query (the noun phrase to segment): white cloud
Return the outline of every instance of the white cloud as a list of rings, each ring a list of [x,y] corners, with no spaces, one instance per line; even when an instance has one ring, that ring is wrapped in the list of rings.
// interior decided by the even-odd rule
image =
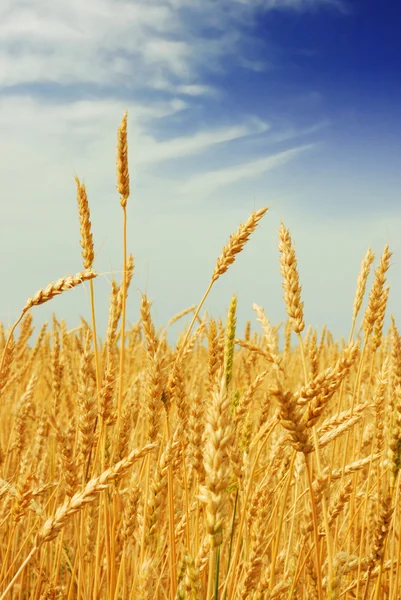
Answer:
[[[102,135],[102,127],[116,127],[116,115],[120,118],[125,109],[129,109],[129,124],[132,135],[141,136],[148,122],[153,119],[159,119],[173,115],[187,107],[186,103],[180,99],[164,100],[154,100],[152,104],[148,104],[132,101],[126,102],[114,99],[82,100],[66,102],[49,102],[45,103],[41,100],[20,95],[3,96],[0,102],[0,145],[4,143],[4,152],[6,152],[7,137],[10,136],[24,147],[24,140],[33,139],[40,137],[41,132],[47,130],[57,136],[67,135],[70,142],[78,144],[78,140],[95,138]]]
[[[211,146],[266,132],[269,128],[268,124],[258,119],[251,119],[246,123],[229,127],[204,130],[189,136],[176,137],[166,142],[158,142],[149,138],[145,139],[146,150],[141,152],[141,156],[138,159],[139,163],[154,163],[159,161],[191,155],[198,154],[205,151]]]
[[[176,93],[179,93],[190,96],[214,96],[217,94],[217,90],[216,90],[211,86],[195,84],[189,84],[187,85],[183,85],[179,86],[175,89]]]
[[[189,45],[185,42],[170,40],[165,36],[178,34],[179,24],[169,6],[124,1],[116,3],[109,0],[87,0],[83,3],[78,0],[72,0],[67,4],[60,1],[38,0],[29,0],[25,2],[11,0],[2,15],[1,69],[0,84],[11,85],[19,83],[50,81],[61,84],[80,82],[107,84],[123,83],[129,75],[136,74],[143,78],[145,67],[166,68],[169,72],[183,74],[187,68]]]
[[[218,0],[118,0],[71,0],[67,4],[61,0],[5,0],[2,5],[2,33],[0,45],[0,86],[49,82],[62,85],[77,83],[97,84],[110,88],[121,85],[134,89],[158,89],[163,80],[166,88],[175,88],[184,94],[199,95],[208,90],[203,79],[203,71],[220,68],[222,59],[229,55],[234,59],[238,56],[248,68],[262,70],[263,64],[243,56],[244,38],[243,24],[252,17],[256,8],[268,10],[289,9],[306,10],[312,7],[335,6],[341,10],[343,3],[338,0]],[[201,32],[212,26],[219,35],[205,38]]]
[[[312,148],[313,144],[309,144],[295,148],[249,162],[223,169],[212,171],[191,177],[186,182],[181,189],[182,193],[185,194],[196,192],[201,195],[207,195],[221,187],[234,184],[242,180],[257,177],[271,170],[284,165],[303,152]]]
[[[313,134],[322,130],[326,128],[330,125],[330,121],[326,120],[314,124],[309,127],[301,128],[297,128],[293,126],[287,125],[281,127],[281,129],[274,132],[269,136],[268,141],[270,143],[278,143],[293,140],[300,137],[304,137]]]

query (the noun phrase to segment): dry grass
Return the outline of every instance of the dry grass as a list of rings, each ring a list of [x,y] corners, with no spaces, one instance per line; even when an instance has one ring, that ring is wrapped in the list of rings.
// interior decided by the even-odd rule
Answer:
[[[399,470],[401,462],[401,339],[393,318],[389,332],[382,331],[389,290],[385,285],[391,254],[387,245],[377,268],[358,339],[354,334],[374,257],[370,248],[363,261],[357,284],[348,343],[337,343],[326,329],[318,340],[317,332],[305,327],[299,271],[290,232],[282,223],[279,230],[278,248],[288,320],[279,344],[279,326],[271,325],[262,307],[254,303],[255,319],[241,336],[236,324],[237,299],[234,295],[228,308],[226,325],[202,314],[202,306],[213,285],[235,261],[268,209],[253,212],[224,246],[201,301],[171,318],[169,325],[191,314],[191,322],[183,331],[175,348],[168,344],[165,330],[155,331],[150,300],[143,295],[138,324],[128,329],[125,322],[126,301],[134,268],[133,255],[127,256],[126,207],[130,192],[127,147],[127,118],[124,114],[117,138],[117,187],[123,212],[123,282],[112,281],[107,332],[103,343],[97,338],[94,290],[94,249],[86,187],[76,178],[84,272],[49,285],[29,299],[11,330],[0,329],[0,599],[88,599],[289,600],[381,599],[396,600],[401,597],[401,559]],[[32,345],[34,307],[89,280],[92,320],[71,331],[54,317],[51,329],[43,328]]]

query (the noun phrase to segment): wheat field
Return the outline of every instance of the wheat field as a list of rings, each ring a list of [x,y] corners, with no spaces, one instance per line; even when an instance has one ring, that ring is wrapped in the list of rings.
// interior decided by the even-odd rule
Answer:
[[[388,332],[382,331],[390,286],[385,286],[392,253],[386,245],[377,263],[370,292],[365,291],[375,256],[369,248],[357,276],[350,335],[337,343],[326,329],[319,335],[304,323],[302,293],[294,245],[289,231],[282,222],[278,232],[278,250],[288,322],[273,326],[261,306],[254,305],[254,318],[241,333],[236,326],[237,297],[228,298],[226,322],[215,320],[204,311],[205,300],[215,283],[234,263],[267,212],[266,207],[252,213],[224,245],[200,302],[176,315],[163,329],[155,330],[150,299],[143,294],[137,324],[127,326],[126,309],[135,262],[127,250],[127,203],[131,194],[128,166],[127,117],[125,113],[117,134],[117,185],[122,213],[122,280],[111,284],[107,332],[101,337],[96,329],[94,246],[86,187],[76,178],[83,270],[49,285],[27,300],[14,327],[0,330],[0,599],[37,600],[41,599],[294,600],[398,600],[401,596],[401,560],[399,472],[401,456],[401,338],[393,318]],[[69,331],[63,318],[44,325],[32,341],[35,307],[81,284],[89,287],[92,319]],[[179,319],[184,324],[176,345],[167,343],[168,328]]]

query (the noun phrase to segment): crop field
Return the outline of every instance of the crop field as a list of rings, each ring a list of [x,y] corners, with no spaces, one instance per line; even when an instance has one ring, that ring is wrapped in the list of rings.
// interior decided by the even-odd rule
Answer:
[[[286,323],[272,325],[262,306],[253,305],[254,317],[241,332],[236,325],[237,297],[228,298],[226,320],[215,319],[203,309],[210,290],[252,242],[252,234],[269,215],[267,207],[254,211],[224,243],[202,298],[157,330],[153,322],[151,298],[143,294],[137,323],[128,326],[126,310],[135,269],[133,256],[127,253],[127,204],[130,194],[128,163],[127,117],[125,113],[117,134],[117,189],[120,197],[122,224],[121,281],[112,280],[107,331],[101,336],[96,327],[96,280],[94,238],[86,189],[77,176],[77,228],[80,224],[83,265],[80,272],[60,278],[21,302],[19,319],[12,328],[0,328],[0,600],[99,600],[313,600],[398,600],[401,596],[401,561],[399,468],[401,459],[401,337],[393,318],[387,331],[383,330],[389,287],[385,282],[392,254],[387,245],[376,258],[369,248],[355,277],[355,298],[350,307],[351,332],[338,342],[327,329],[318,334],[304,322],[302,291],[293,239],[284,222],[278,228],[277,268],[281,269],[284,301],[288,317]],[[89,289],[92,318],[70,329],[60,314],[34,334],[35,308],[81,284]],[[175,344],[167,341],[169,327],[178,320],[183,326]],[[369,272],[374,271],[371,288],[366,290]]]

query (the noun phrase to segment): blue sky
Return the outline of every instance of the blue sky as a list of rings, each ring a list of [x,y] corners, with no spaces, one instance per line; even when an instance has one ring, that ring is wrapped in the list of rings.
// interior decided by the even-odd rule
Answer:
[[[115,185],[115,134],[124,110],[129,112],[129,155],[132,183],[128,211],[128,245],[137,262],[128,309],[130,322],[137,320],[140,292],[148,290],[157,324],[166,323],[173,314],[201,299],[221,249],[228,237],[255,207],[271,206],[260,228],[233,267],[216,285],[206,307],[211,314],[224,317],[233,292],[239,295],[239,326],[253,316],[252,302],[262,305],[273,324],[285,319],[277,245],[277,231],[281,218],[290,229],[297,249],[307,324],[320,328],[325,322],[336,336],[348,336],[356,278],[367,247],[371,245],[378,259],[387,241],[394,253],[389,280],[391,287],[389,309],[400,321],[401,271],[398,257],[401,251],[401,77],[400,5],[394,2],[363,0],[93,0],[79,1],[13,0],[2,2],[0,52],[0,133],[1,239],[3,293],[0,300],[0,320],[12,324],[28,296],[51,281],[81,269],[74,173],[86,182],[91,208],[99,277],[96,283],[97,312],[101,328],[106,324],[110,276],[121,277],[121,211]],[[90,314],[86,288],[68,293],[33,313],[38,326],[54,312],[72,327]]]

